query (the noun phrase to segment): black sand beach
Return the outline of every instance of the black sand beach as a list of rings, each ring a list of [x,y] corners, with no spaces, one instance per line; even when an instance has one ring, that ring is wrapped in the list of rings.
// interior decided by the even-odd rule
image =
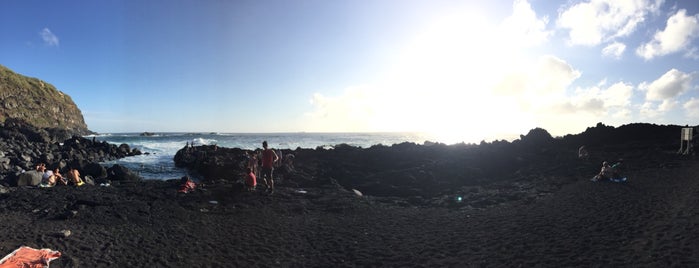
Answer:
[[[332,150],[299,149],[286,152],[296,154],[295,171],[280,171],[276,193],[240,191],[240,169],[227,169],[238,164],[224,159],[238,159],[239,149],[195,147],[195,151],[205,152],[206,158],[178,154],[180,158],[197,159],[184,164],[195,170],[204,167],[211,172],[194,193],[177,193],[179,181],[113,181],[111,186],[59,187],[42,189],[33,187],[4,187],[0,199],[1,226],[0,251],[6,254],[23,245],[60,251],[63,255],[51,263],[51,267],[447,267],[663,267],[674,266],[691,267],[699,265],[699,199],[699,164],[696,157],[676,155],[678,129],[648,125],[633,125],[614,129],[594,127],[582,134],[555,139],[543,131],[534,130],[516,142],[497,142],[478,145],[404,144],[363,149],[340,145]],[[590,182],[602,161],[624,158],[626,183]],[[577,146],[587,144],[592,156],[589,160],[577,159]],[[656,134],[618,137],[636,126]],[[70,236],[63,235],[62,230],[70,230]]]

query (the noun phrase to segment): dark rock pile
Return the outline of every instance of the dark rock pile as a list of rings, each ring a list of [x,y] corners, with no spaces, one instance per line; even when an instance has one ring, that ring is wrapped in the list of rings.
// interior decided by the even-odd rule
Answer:
[[[488,143],[447,145],[427,142],[423,145],[404,143],[388,146],[378,145],[367,148],[360,148],[342,144],[330,149],[323,148],[309,149],[283,150],[284,155],[295,154],[295,170],[285,166],[275,170],[275,179],[279,179],[279,184],[295,187],[312,187],[336,183],[348,190],[356,189],[367,195],[417,205],[461,206],[466,204],[485,207],[505,202],[529,202],[554,191],[563,185],[579,179],[588,179],[595,175],[602,161],[614,161],[623,158],[627,168],[655,167],[671,163],[679,144],[680,126],[661,126],[649,124],[631,124],[616,128],[599,124],[582,133],[558,138],[553,137],[545,130],[537,127],[513,142],[497,141]],[[207,180],[237,180],[241,179],[246,160],[244,150],[209,146],[185,147],[177,153],[174,160],[177,166],[184,167],[198,173]],[[585,144],[591,155],[587,160],[578,159],[578,148]]]
[[[39,163],[45,163],[49,169],[59,168],[63,173],[70,167],[77,168],[83,175],[87,175],[96,180],[108,179],[112,180],[133,179],[133,175],[123,171],[123,167],[116,167],[116,171],[110,172],[98,163],[141,154],[140,150],[132,149],[126,144],[116,145],[76,136],[64,139],[67,132],[63,130],[37,128],[21,120],[13,119],[8,119],[0,127],[0,181],[6,185],[16,185],[21,174],[27,171],[33,171]]]

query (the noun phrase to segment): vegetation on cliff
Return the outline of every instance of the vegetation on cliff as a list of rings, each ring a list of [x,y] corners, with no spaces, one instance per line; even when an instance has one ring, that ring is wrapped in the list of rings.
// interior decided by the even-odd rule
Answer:
[[[16,73],[4,66],[0,65],[0,122],[4,122],[9,118],[15,118],[23,120],[36,127],[43,128],[48,128],[63,129],[71,133],[83,135],[90,133],[85,122],[81,112],[70,96],[58,90],[52,85],[39,79],[25,76]]]

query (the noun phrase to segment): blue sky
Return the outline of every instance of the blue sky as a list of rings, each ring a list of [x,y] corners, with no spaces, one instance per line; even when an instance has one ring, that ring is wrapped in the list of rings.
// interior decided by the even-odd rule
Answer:
[[[420,131],[433,133],[446,141],[473,141],[514,137],[536,127],[543,127],[555,135],[577,133],[599,122],[615,126],[636,122],[696,125],[699,120],[699,3],[692,1],[649,0],[503,1],[321,1],[9,1],[0,3],[0,63],[24,75],[41,78],[71,96],[81,110],[90,129],[99,132],[183,131],[187,132]]]

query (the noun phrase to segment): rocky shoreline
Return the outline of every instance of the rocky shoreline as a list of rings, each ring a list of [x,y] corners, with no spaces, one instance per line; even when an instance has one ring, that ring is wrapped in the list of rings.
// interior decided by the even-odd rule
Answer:
[[[0,184],[7,186],[27,185],[26,181],[20,180],[21,174],[35,169],[36,165],[43,163],[50,169],[58,168],[63,172],[67,171],[67,167],[74,167],[81,171],[82,175],[88,176],[95,182],[130,180],[138,180],[137,176],[124,167],[116,165],[108,169],[98,163],[130,156],[140,155],[142,153],[137,149],[132,149],[126,144],[116,145],[76,136],[64,130],[45,128],[37,128],[18,119],[8,119],[0,127]],[[36,186],[36,181],[32,184]]]

